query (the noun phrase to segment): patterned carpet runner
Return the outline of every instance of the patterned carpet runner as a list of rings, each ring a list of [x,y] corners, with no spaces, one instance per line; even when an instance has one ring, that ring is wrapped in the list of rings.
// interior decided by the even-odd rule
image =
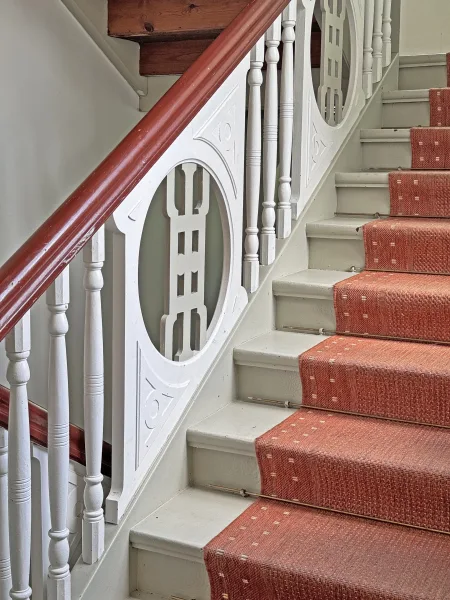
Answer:
[[[449,600],[450,591],[450,171],[450,140],[450,89],[430,90],[430,127],[411,129],[412,171],[389,174],[391,204],[390,217],[369,222],[364,228],[366,270],[335,285],[334,294],[337,333],[298,357],[304,407],[255,441],[261,480],[261,492],[266,498],[257,501],[208,545],[204,552],[214,600]],[[450,87],[450,53],[447,68]]]

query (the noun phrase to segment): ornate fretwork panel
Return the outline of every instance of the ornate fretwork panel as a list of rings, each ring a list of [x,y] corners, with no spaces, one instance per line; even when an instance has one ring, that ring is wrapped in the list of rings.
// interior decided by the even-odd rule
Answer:
[[[205,268],[206,218],[209,211],[210,193],[210,175],[204,168],[194,163],[186,163],[170,172],[166,179],[166,215],[169,221],[169,259],[167,271],[167,283],[165,303],[165,313],[161,321],[161,352],[166,358],[180,362],[187,360],[204,347],[207,336],[207,309],[205,303]]]
[[[344,29],[344,25],[346,14],[346,0],[321,0],[322,22],[322,48],[321,61],[320,84],[318,96],[319,106],[322,116],[329,125],[337,125],[342,119],[343,102],[342,81],[342,72]]]

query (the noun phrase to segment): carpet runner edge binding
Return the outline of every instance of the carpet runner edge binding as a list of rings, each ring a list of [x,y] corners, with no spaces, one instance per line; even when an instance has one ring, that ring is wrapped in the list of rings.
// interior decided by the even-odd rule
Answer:
[[[450,346],[395,339],[450,341],[450,286],[448,260],[450,246],[449,221],[435,219],[450,218],[450,174],[442,171],[450,168],[449,90],[430,90],[431,128],[411,128],[412,171],[397,171],[388,175],[392,218],[367,224],[364,229],[366,268],[371,269],[335,285],[334,294],[337,330],[352,336],[335,335],[298,357],[304,401],[313,408],[303,408],[257,440],[256,446],[263,493],[275,500],[258,500],[205,548],[205,560],[211,584],[212,600],[418,600],[442,600],[450,598],[450,536],[436,531],[450,532],[450,446],[446,446],[450,421]],[[276,497],[316,506],[312,508],[278,502]],[[447,57],[448,82],[450,87],[450,53]],[[400,524],[372,521],[371,517]],[[386,341],[369,337],[386,336]]]

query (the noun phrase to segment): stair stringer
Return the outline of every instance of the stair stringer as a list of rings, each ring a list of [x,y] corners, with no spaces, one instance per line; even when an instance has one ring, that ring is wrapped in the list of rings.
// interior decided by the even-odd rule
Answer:
[[[272,291],[273,281],[289,274],[308,268],[308,244],[306,234],[306,223],[333,217],[338,203],[334,177],[337,172],[359,171],[362,167],[360,129],[382,127],[382,92],[397,89],[398,75],[398,57],[395,57],[371,98],[364,108],[312,195],[299,219],[293,223],[293,230],[289,240],[277,240],[277,259],[271,266],[261,268],[261,284],[259,290],[250,296],[248,304],[235,326],[233,331],[191,400],[182,418],[167,441],[129,506],[119,525],[106,525],[105,552],[100,562],[91,566],[79,562],[72,571],[73,599],[92,600],[105,597],[111,600],[125,600],[137,588],[136,557],[137,550],[129,545],[129,532],[133,527],[188,486],[190,482],[189,455],[186,439],[187,430],[223,408],[236,399],[236,385],[233,352],[234,348],[253,338],[275,329],[275,301]]]

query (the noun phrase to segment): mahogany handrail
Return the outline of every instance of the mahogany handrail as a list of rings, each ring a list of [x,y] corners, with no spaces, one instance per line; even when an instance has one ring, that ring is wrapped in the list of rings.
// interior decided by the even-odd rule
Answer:
[[[30,441],[42,447],[48,448],[48,414],[45,409],[29,401],[30,431]],[[85,466],[86,464],[85,449],[84,430],[72,424],[71,423],[69,432],[70,440],[69,450],[70,454],[70,459]],[[9,406],[10,390],[0,384],[0,426],[8,431],[9,413]],[[107,442],[103,442],[102,465],[101,469],[104,476],[111,477],[112,454],[112,446]]]
[[[250,0],[248,5],[206,50],[150,111],[71,195],[15,253],[0,269],[0,342],[45,291],[90,238],[107,220],[131,191],[175,140],[233,71],[288,4],[290,0]]]

